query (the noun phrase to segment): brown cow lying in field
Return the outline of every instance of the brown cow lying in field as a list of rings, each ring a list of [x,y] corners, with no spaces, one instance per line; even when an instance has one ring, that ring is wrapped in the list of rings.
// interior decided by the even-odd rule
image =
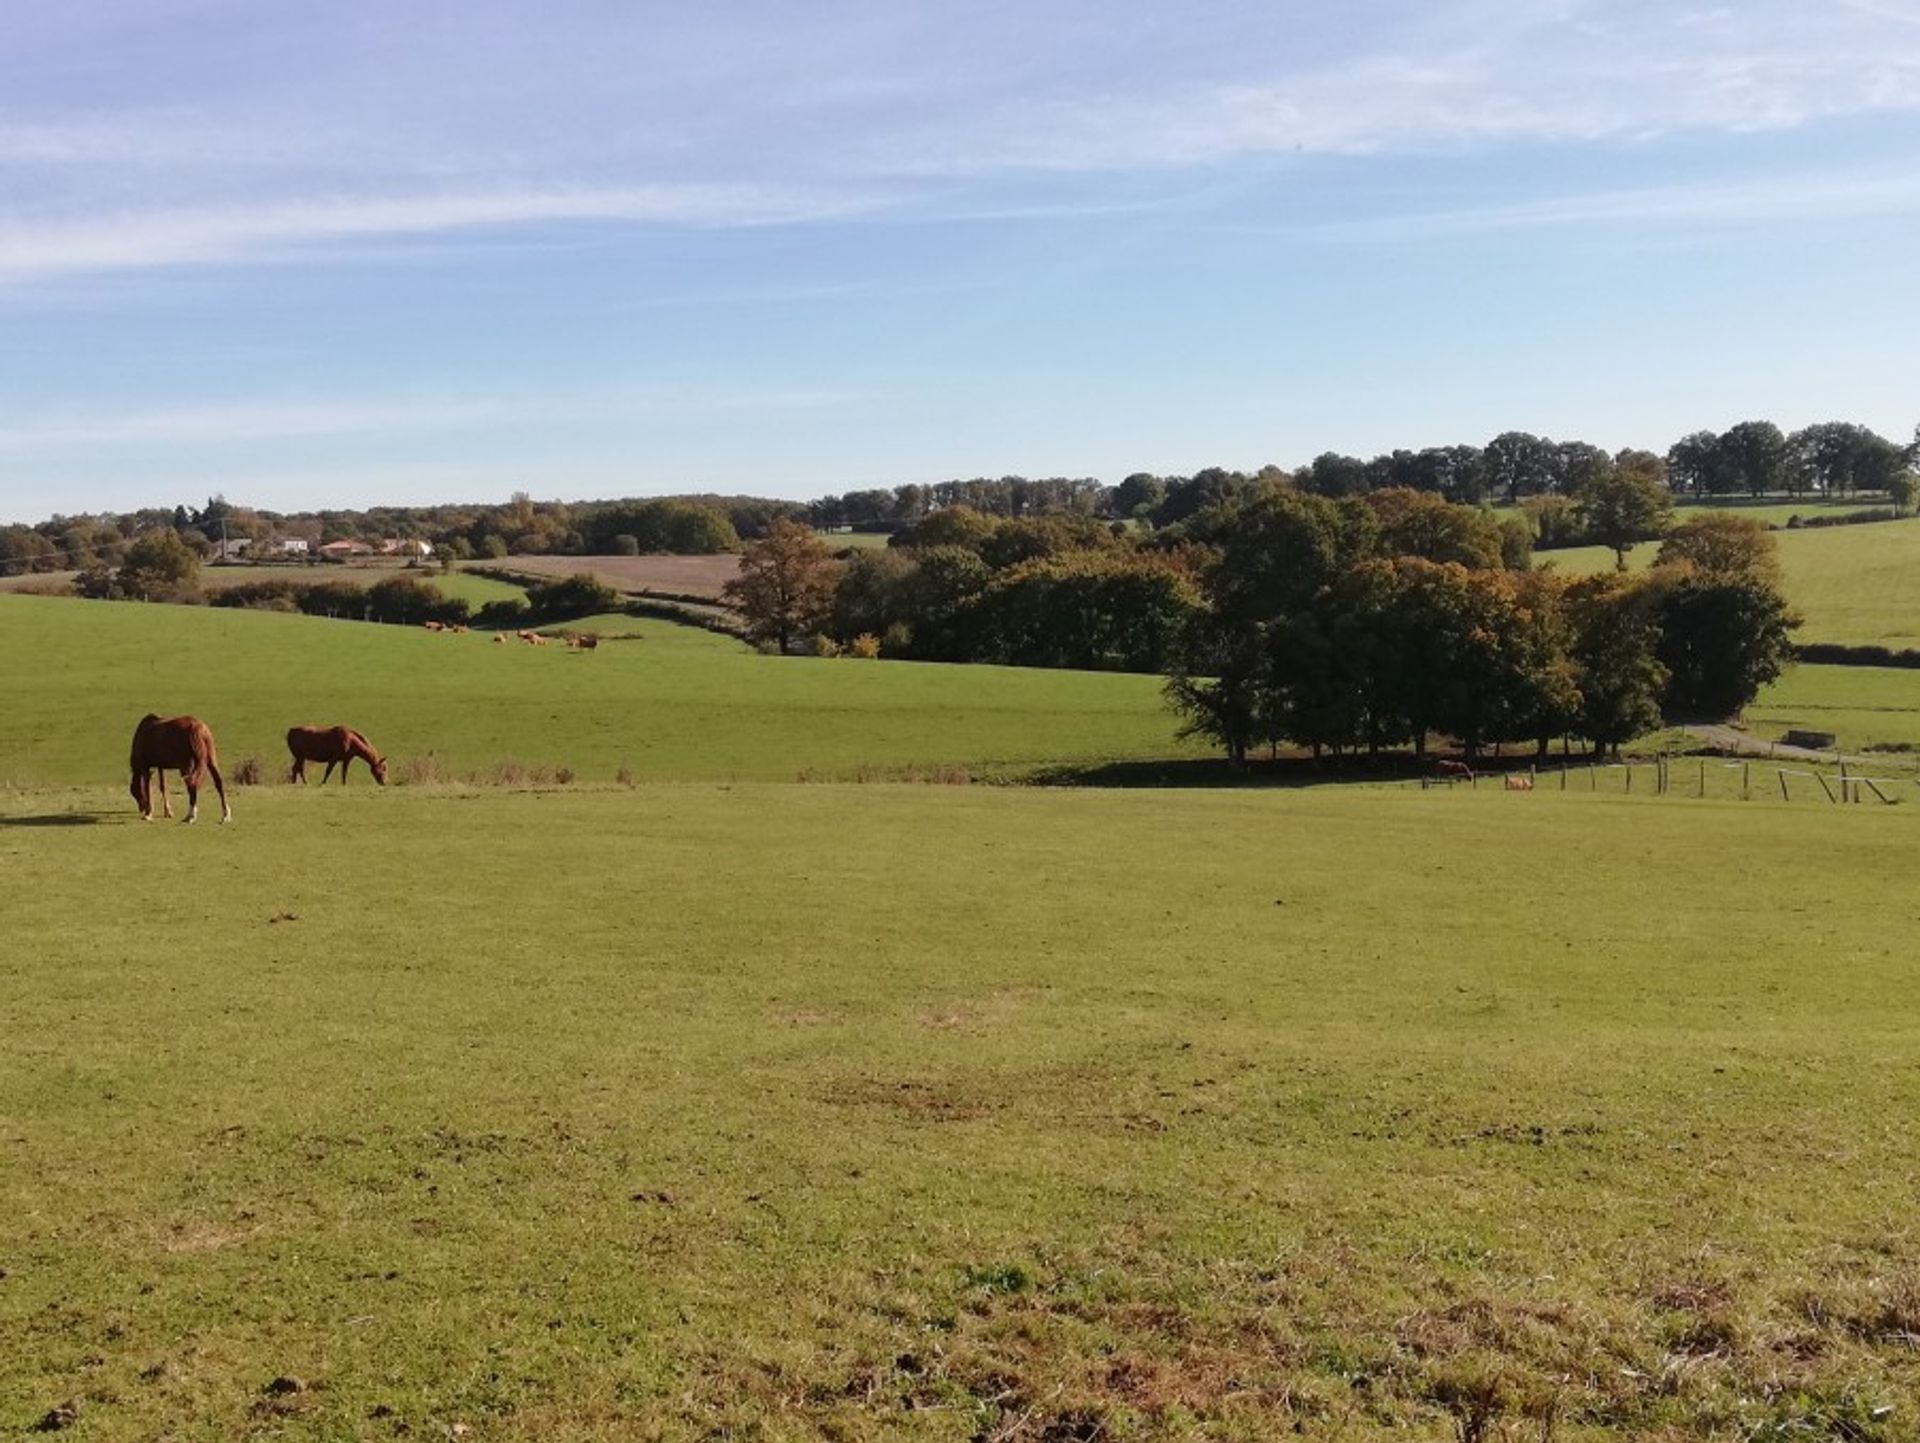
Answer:
[[[211,777],[222,805],[222,824],[232,819],[217,761],[214,739],[205,724],[190,715],[164,719],[149,713],[137,726],[130,751],[131,791],[144,821],[152,820],[151,773],[158,772],[163,816],[172,817],[166,786],[166,771],[180,771],[189,796],[188,824],[197,820],[198,791],[204,779]]]
[[[1522,791],[1529,792],[1534,790],[1534,780],[1531,776],[1516,774],[1509,774],[1503,778],[1503,785],[1505,790],[1518,792]]]

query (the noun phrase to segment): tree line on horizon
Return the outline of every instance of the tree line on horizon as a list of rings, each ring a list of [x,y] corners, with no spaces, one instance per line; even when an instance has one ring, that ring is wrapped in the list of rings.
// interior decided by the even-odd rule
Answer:
[[[1644,490],[1703,500],[1779,495],[1832,499],[1883,494],[1897,510],[1911,507],[1919,490],[1920,430],[1905,447],[1855,423],[1826,421],[1787,434],[1771,421],[1743,421],[1723,432],[1696,431],[1659,454],[1633,447],[1615,451],[1508,430],[1485,444],[1395,450],[1366,459],[1328,451],[1290,472],[1272,465],[1249,472],[1212,466],[1181,477],[1135,472],[1111,487],[1093,478],[980,478],[851,491],[804,503],[749,496],[697,495],[587,502],[537,501],[522,491],[505,503],[275,513],[211,498],[205,505],[94,516],[55,516],[34,526],[0,527],[0,575],[112,565],[136,535],[169,528],[205,558],[221,540],[299,538],[315,549],[332,541],[424,540],[457,560],[524,554],[711,554],[737,550],[779,519],[803,520],[820,529],[899,532],[955,506],[994,517],[1078,516],[1164,529],[1279,480],[1302,492],[1332,498],[1408,489],[1467,506],[1518,506],[1541,549],[1611,541],[1597,524],[1624,475]]]

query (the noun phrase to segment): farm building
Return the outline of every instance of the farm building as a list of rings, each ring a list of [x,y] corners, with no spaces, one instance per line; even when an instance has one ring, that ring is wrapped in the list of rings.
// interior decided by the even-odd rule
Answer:
[[[353,557],[372,555],[372,548],[366,544],[356,540],[342,539],[322,545],[319,549],[321,556],[343,560]]]

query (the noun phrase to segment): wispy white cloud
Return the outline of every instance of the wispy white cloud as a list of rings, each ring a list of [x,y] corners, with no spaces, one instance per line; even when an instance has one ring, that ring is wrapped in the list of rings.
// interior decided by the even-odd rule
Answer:
[[[205,446],[268,441],[556,426],[592,422],[642,422],[655,418],[787,412],[839,407],[867,399],[865,393],[827,388],[739,389],[661,386],[600,390],[572,390],[563,395],[433,396],[391,398],[261,399],[119,411],[99,410],[48,412],[0,419],[0,453],[67,453],[128,446]]]
[[[870,204],[848,191],[805,191],[772,186],[680,184],[608,188],[301,200],[191,209],[134,211],[76,219],[0,224],[0,284],[89,272],[253,259],[310,244],[378,236],[391,237],[565,222],[588,222],[699,227],[754,226],[815,220],[858,213]]]
[[[1501,144],[1642,140],[1688,130],[1734,133],[1795,128],[1824,119],[1879,113],[1920,113],[1920,47],[1903,53],[1815,55],[1743,54],[1536,53],[1482,48],[1428,56],[1372,55],[1272,83],[1225,83],[1181,95],[1047,99],[1020,104],[971,134],[949,140],[924,136],[890,145],[881,162],[910,173],[960,174],[1022,168],[1062,172],[1207,165],[1243,156],[1289,154],[1353,156],[1444,151]]]
[[[1920,215],[1920,173],[1908,168],[1871,167],[1851,171],[1780,174],[1753,181],[1613,189],[1486,206],[1406,213],[1283,228],[1287,233],[1395,241],[1412,238],[1551,227],[1664,224],[1698,226]]]
[[[108,70],[89,99],[40,85],[31,64],[0,59],[0,174],[12,219],[0,224],[0,286],[90,272],[312,256],[370,240],[607,225],[741,226],[875,214],[1018,221],[1112,208],[1111,198],[1036,193],[1066,174],[1155,177],[1290,153],[1346,157],[1646,140],[1679,132],[1758,132],[1859,115],[1920,115],[1920,7],[1912,0],[1739,0],[1738,4],[1623,0],[1354,0],[1351,12],[1199,0],[1175,10],[1137,0],[1066,0],[982,25],[897,0],[847,0],[823,15],[749,5],[737,20],[758,42],[692,13],[666,24],[623,7],[586,7],[551,25],[507,4],[474,25],[461,12],[340,0],[359,28],[261,10],[177,11],[167,39],[176,67],[142,65],[87,27],[65,41]],[[221,63],[227,44],[268,59],[251,70]],[[1136,192],[1117,208],[1158,203]]]

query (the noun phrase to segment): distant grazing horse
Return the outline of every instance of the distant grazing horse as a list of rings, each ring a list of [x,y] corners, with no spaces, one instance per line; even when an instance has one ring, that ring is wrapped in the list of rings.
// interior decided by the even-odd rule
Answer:
[[[328,783],[335,765],[340,767],[343,786],[353,759],[365,760],[377,784],[386,785],[387,763],[362,734],[347,727],[298,726],[289,730],[286,739],[293,761],[290,780],[305,784],[305,767],[308,762],[326,763],[321,785]]]
[[[1450,759],[1438,759],[1435,764],[1438,775],[1444,778],[1465,780],[1471,782],[1474,778],[1474,774],[1470,766],[1463,762]]]
[[[210,776],[222,805],[222,823],[231,821],[231,810],[225,797],[223,780],[218,767],[214,739],[206,725],[191,715],[164,719],[150,713],[137,726],[130,751],[131,791],[144,821],[152,820],[151,790],[153,773],[157,771],[163,816],[173,817],[166,787],[166,771],[180,771],[189,796],[189,810],[185,822],[196,821],[199,787]]]

